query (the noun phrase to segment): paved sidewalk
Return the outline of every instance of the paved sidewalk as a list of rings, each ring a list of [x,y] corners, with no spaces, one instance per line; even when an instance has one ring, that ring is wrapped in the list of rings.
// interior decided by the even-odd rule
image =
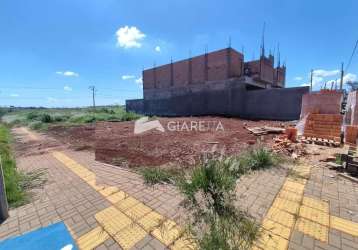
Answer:
[[[106,198],[106,197],[92,187],[77,174],[67,168],[65,164],[56,159],[51,151],[41,155],[18,157],[17,162],[19,169],[27,171],[38,169],[46,169],[48,181],[42,189],[33,190],[33,202],[24,206],[10,210],[10,218],[3,223],[0,227],[0,239],[4,239],[31,231],[63,220],[76,240],[100,226],[95,216],[113,205]],[[94,162],[93,154],[87,152],[81,153],[68,151],[64,153],[69,155],[73,160],[86,166],[89,171],[94,171],[98,185],[102,184],[107,187],[117,187],[136,198],[165,217],[174,219],[179,207],[180,198],[177,193],[172,187],[163,185],[151,187],[146,186],[138,175],[129,171],[121,169],[108,165]],[[164,249],[165,245],[153,237],[148,235],[138,242],[134,248],[143,249]],[[98,249],[121,249],[118,243],[109,237],[103,243],[97,246]],[[42,140],[40,135],[32,135],[20,141]],[[22,137],[27,136],[26,131],[21,130],[16,136]]]
[[[31,150],[25,154],[18,154],[17,161],[18,167],[23,170],[46,169],[48,181],[42,189],[33,190],[32,203],[10,210],[10,218],[0,225],[0,240],[22,234],[61,221],[65,223],[81,249],[181,249],[191,244],[182,240],[180,227],[182,210],[179,205],[182,199],[175,187],[168,185],[157,185],[150,187],[144,184],[141,176],[129,170],[94,161],[94,153],[83,151],[73,151],[52,141],[49,148],[42,148],[40,153],[32,154]],[[304,178],[297,178],[293,176],[287,176],[287,169],[277,168],[258,172],[243,177],[237,184],[237,205],[246,210],[259,222],[263,222],[264,233],[261,239],[257,241],[255,248],[260,250],[275,249],[358,249],[358,184],[337,176],[336,172],[319,165],[306,164],[296,169]],[[17,149],[26,150],[33,145],[45,144],[47,137],[28,130],[18,129],[13,132],[21,145]],[[157,219],[161,227],[152,224]],[[165,238],[162,231],[166,232]]]

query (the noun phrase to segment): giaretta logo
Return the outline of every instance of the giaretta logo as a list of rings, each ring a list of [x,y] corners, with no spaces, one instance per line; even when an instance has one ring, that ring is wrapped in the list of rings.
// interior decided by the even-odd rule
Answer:
[[[134,134],[140,134],[150,130],[155,129],[161,132],[165,132],[165,130],[158,120],[148,121],[148,117],[143,117],[135,121],[134,132]]]

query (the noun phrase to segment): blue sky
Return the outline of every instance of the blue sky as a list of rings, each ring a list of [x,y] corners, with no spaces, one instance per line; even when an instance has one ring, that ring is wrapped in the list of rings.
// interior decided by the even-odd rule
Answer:
[[[97,86],[97,103],[102,105],[119,103],[123,104],[125,99],[142,98],[142,88],[140,78],[142,69],[169,62],[171,57],[176,60],[188,57],[190,50],[193,55],[202,54],[207,44],[209,51],[226,47],[230,36],[234,48],[241,50],[244,45],[246,60],[258,56],[263,24],[266,21],[266,50],[274,49],[279,42],[282,58],[287,64],[287,86],[299,86],[308,82],[311,68],[316,69],[315,88],[319,89],[322,83],[337,78],[341,61],[347,63],[358,35],[357,1],[288,0],[284,1],[262,0],[240,1],[182,0],[178,1],[160,0],[145,1],[131,0],[126,1],[116,0],[0,0],[0,105],[33,106],[85,106],[91,104],[91,96],[88,86],[93,85]],[[355,80],[358,74],[358,55],[354,56],[345,80]]]

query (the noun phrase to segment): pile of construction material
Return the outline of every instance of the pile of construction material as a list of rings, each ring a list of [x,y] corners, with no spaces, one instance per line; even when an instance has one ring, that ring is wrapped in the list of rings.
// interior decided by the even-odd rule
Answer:
[[[343,98],[343,92],[335,90],[322,90],[318,92],[312,92],[304,95],[302,99],[301,117],[301,121],[304,121],[302,142],[307,143],[311,143],[328,146],[339,146],[341,141],[342,128],[343,122],[343,116],[341,113]]]
[[[250,127],[244,126],[244,128],[245,128],[253,134],[258,136],[262,135],[271,134],[279,134],[284,133],[285,129],[284,128],[276,127],[267,126],[259,127]]]
[[[274,144],[272,148],[274,152],[283,154],[291,157],[295,159],[302,156],[307,155],[307,153],[305,145],[301,143],[295,142],[289,139],[286,135],[281,135],[283,136],[277,136],[274,140]]]
[[[318,138],[323,141],[332,140],[336,142],[340,142],[341,131],[343,116],[339,114],[312,114],[308,114],[308,115],[304,129],[304,137]]]

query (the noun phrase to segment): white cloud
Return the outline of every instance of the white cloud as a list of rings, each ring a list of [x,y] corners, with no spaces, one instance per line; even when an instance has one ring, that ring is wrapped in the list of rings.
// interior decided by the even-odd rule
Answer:
[[[13,93],[15,94],[10,94],[10,97],[19,97],[19,94]]]
[[[142,45],[140,41],[144,39],[147,36],[136,27],[135,26],[127,27],[129,26],[125,26],[120,28],[116,31],[117,42],[117,46],[125,48],[140,48]]]
[[[350,73],[346,74],[343,78],[343,82],[344,84],[350,81],[352,82],[357,81],[358,81],[358,76],[354,74]]]
[[[313,75],[316,77],[326,77],[335,76],[339,74],[341,72],[338,70],[328,70],[318,69],[313,71]]]
[[[78,77],[79,75],[78,73],[71,71],[63,71],[65,72],[61,71],[57,71],[56,74],[57,74],[70,77]]]
[[[133,75],[123,75],[122,78],[122,80],[126,80],[133,79],[136,77]]]
[[[72,91],[72,87],[66,85],[65,87],[64,85],[64,91]]]
[[[135,80],[135,83],[139,84],[143,84],[143,79],[144,78],[140,77],[139,78]]]
[[[312,79],[312,84],[313,87],[317,85],[321,85],[324,81],[324,78],[323,77],[319,77],[314,75]],[[311,84],[310,82],[306,83],[300,85],[302,86],[310,86]]]
[[[51,97],[47,97],[47,101],[50,103],[54,103],[58,102],[58,99]]]
[[[155,49],[156,52],[160,53],[161,51],[161,47],[160,46],[156,46]]]
[[[297,76],[298,77],[294,77],[295,82],[296,81],[300,81],[303,80],[303,77]]]

